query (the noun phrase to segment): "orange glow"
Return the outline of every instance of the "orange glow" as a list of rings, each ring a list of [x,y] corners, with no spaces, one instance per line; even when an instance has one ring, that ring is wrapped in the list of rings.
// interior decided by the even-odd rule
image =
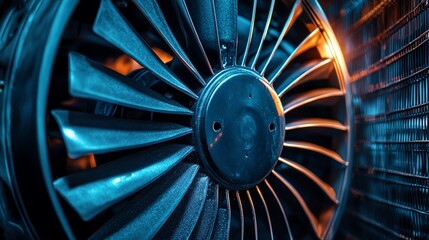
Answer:
[[[137,69],[142,68],[142,66],[138,64],[135,60],[128,56],[124,54],[115,59],[111,58],[109,58],[105,63],[105,65],[111,69],[124,75],[125,75]]]
[[[137,69],[143,68],[143,66],[142,66],[133,59],[127,55],[124,54],[115,59],[113,58],[108,58],[104,64],[111,69],[115,71],[124,75],[125,75]],[[166,52],[158,48],[154,47],[152,49],[157,56],[165,63],[172,61],[173,57],[174,56],[172,56]]]
[[[152,49],[159,58],[165,63],[167,63],[173,60],[173,56],[172,56],[166,52],[161,49],[154,47]]]
[[[214,141],[210,144],[210,148],[213,148],[214,146],[219,140],[222,136],[224,134],[221,132],[215,137]]]
[[[318,45],[317,43],[317,48],[322,58],[327,59],[333,58],[332,52],[331,51],[328,45],[325,41],[319,41]]]
[[[74,159],[68,158],[67,159],[67,169],[72,172],[85,170],[88,169],[96,167],[96,163],[95,158],[93,154],[89,154],[82,157]]]

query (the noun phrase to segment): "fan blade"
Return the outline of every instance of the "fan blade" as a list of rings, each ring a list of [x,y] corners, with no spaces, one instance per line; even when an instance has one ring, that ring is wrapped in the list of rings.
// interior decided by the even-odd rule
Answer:
[[[231,218],[230,202],[229,195],[229,191],[225,190],[223,197],[221,194],[219,202],[217,215],[216,220],[211,239],[229,239],[230,226]]]
[[[276,89],[276,91],[280,98],[287,92],[294,87],[298,85],[306,82],[313,79],[327,79],[333,69],[333,64],[331,59],[319,59],[321,60],[316,60],[305,63],[295,70],[293,70],[291,74],[287,74],[287,76]]]
[[[302,149],[319,153],[328,157],[345,166],[348,166],[348,162],[345,161],[339,154],[334,151],[315,144],[307,142],[293,141],[285,141],[283,144],[284,147]]]
[[[227,65],[229,66],[236,65],[238,41],[237,23],[238,19],[238,4],[237,0],[215,0],[214,2],[215,6],[219,37],[220,45],[220,51],[223,65]]]
[[[240,214],[241,230],[241,239],[243,240],[244,238],[244,233],[245,221],[243,207],[241,199],[239,192],[240,191],[236,191],[236,196],[238,203]]]
[[[77,53],[73,52],[69,54],[69,89],[72,96],[97,100],[137,109],[165,113],[192,115],[192,111],[182,106],[174,101],[159,94],[149,88],[145,88],[135,85],[132,80],[108,68]]]
[[[123,119],[118,119],[90,114],[61,110],[53,110],[52,114],[60,127],[65,143],[68,152],[71,158],[76,158],[91,153],[98,154],[134,148],[150,145],[162,142],[183,136],[192,132],[191,128],[185,127],[177,124],[169,123],[160,123]]]
[[[312,172],[308,169],[301,165],[297,163],[287,159],[279,158],[279,161],[284,164],[285,164],[306,177],[319,187],[325,194],[328,198],[336,204],[340,203],[336,197],[336,193],[335,191],[330,185],[323,181]]]
[[[223,67],[222,61],[220,53],[220,46],[218,26],[216,16],[216,12],[214,0],[197,0],[199,1],[191,0],[192,1],[187,0],[187,4],[190,15],[192,17],[194,25],[203,46],[212,65],[216,66]]]
[[[347,131],[348,127],[339,122],[335,120],[318,118],[310,118],[306,119],[303,119],[288,123],[285,128],[286,131],[290,131],[299,129],[312,128],[320,128],[333,129],[343,131]]]
[[[249,30],[246,46],[241,65],[244,66],[248,65],[246,63],[250,48],[254,32],[255,28],[255,23],[257,7],[258,0],[253,0],[252,16],[250,25]]]
[[[294,197],[298,202],[306,215],[306,216],[310,222],[311,227],[317,236],[321,239],[322,233],[321,225],[318,222],[318,221],[314,215],[310,210],[304,200],[300,194],[290,183],[274,170],[272,170],[273,175],[282,182],[283,185],[292,193]]]
[[[119,48],[125,53],[133,58],[140,64],[151,71],[155,75],[165,82],[165,83],[178,90],[195,99],[199,97],[178,79],[174,74],[158,57],[152,50],[150,46],[146,43],[144,39],[140,37],[136,31],[132,28],[128,22],[116,8],[110,0],[102,0],[99,9],[95,22],[93,26],[93,31],[101,37]]]
[[[67,202],[75,209],[82,219],[86,221],[91,219],[103,211],[141,189],[162,175],[173,167],[194,150],[191,146],[169,144],[161,147],[157,147],[128,156],[115,161],[110,162],[94,168],[71,175],[57,179],[54,183],[54,187]]]
[[[254,225],[254,229],[255,239],[258,239],[258,233],[257,218],[255,209],[253,201],[251,196],[249,190],[246,190],[246,193],[251,207],[252,213],[252,217]]]
[[[271,239],[274,239],[273,235],[273,231],[272,226],[270,214],[268,208],[268,207],[261,191],[257,185],[256,188],[256,189],[258,193],[260,198],[261,198],[262,202],[263,203],[266,214],[266,215],[268,222],[268,227],[269,225]]]
[[[178,206],[155,236],[154,239],[189,239],[193,229],[195,226],[201,213],[206,195],[209,182],[209,178],[203,174],[199,174],[194,180],[188,191]]]
[[[210,182],[208,187],[207,194],[204,205],[203,209],[200,215],[197,223],[194,228],[190,239],[209,239],[212,234],[218,210],[218,202],[219,188],[217,184]]]
[[[318,27],[313,32],[309,34],[291,54],[285,61],[282,65],[273,76],[268,79],[270,79],[270,83],[272,83],[277,80],[277,79],[292,60],[303,53],[311,48],[316,47],[317,44],[321,36],[321,33]]]
[[[264,42],[268,33],[268,32],[272,18],[274,8],[276,0],[271,0],[270,8],[269,11],[262,36],[259,43],[258,49],[251,65],[251,69],[255,69],[256,64],[261,53]]]
[[[198,170],[198,165],[182,163],[171,170],[136,196],[124,209],[108,221],[89,238],[92,239],[151,239],[158,231],[167,220],[176,208],[188,190]]]
[[[323,89],[319,89],[313,90],[300,94],[289,101],[288,100],[288,104],[284,106],[284,114],[285,114],[297,108],[307,104],[310,103],[323,99],[342,96],[345,94],[340,90],[335,88],[325,88]]]
[[[199,37],[196,29],[190,14],[185,0],[176,0],[172,2],[175,4],[176,11],[181,25],[188,42],[188,50],[197,62],[195,63],[200,64],[200,68],[203,68],[207,72],[212,75],[214,74],[213,69],[207,56],[207,54],[204,49],[203,45]]]
[[[295,4],[294,5],[291,10],[291,12],[288,17],[285,24],[271,53],[261,72],[261,75],[264,75],[267,68],[274,56],[278,48],[283,41],[284,38],[295,22],[301,14],[303,9],[302,5],[301,0],[296,0]]]
[[[264,181],[267,186],[270,190],[274,197],[281,211],[285,222],[289,237],[289,239],[293,240],[292,232],[291,231],[288,220],[286,216],[285,210],[284,209],[275,191],[271,186],[268,181],[268,180],[265,179]]]
[[[181,47],[173,33],[170,28],[156,0],[134,0],[135,3],[151,24],[158,32],[162,36],[165,41],[170,47],[175,54],[185,66],[196,78],[202,85],[206,85],[204,80]]]

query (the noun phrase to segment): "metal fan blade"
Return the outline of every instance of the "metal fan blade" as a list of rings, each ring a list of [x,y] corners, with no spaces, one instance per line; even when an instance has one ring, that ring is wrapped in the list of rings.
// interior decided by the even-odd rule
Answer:
[[[319,153],[328,157],[345,166],[348,166],[348,162],[345,161],[339,154],[332,150],[322,147],[322,146],[307,142],[293,141],[285,141],[283,145],[285,147],[293,148],[302,149]]]
[[[283,41],[283,40],[285,36],[291,28],[300,15],[301,15],[303,8],[301,1],[302,0],[296,0],[296,1],[287,19],[285,24],[271,53],[261,72],[261,75],[264,75],[267,68],[274,56],[278,48]]]
[[[298,202],[303,210],[306,216],[310,223],[311,227],[315,233],[320,239],[322,235],[322,230],[321,226],[318,221],[314,215],[310,210],[301,195],[290,183],[274,170],[272,170],[273,175],[282,182],[283,185],[291,192],[294,197]]]
[[[331,73],[333,69],[332,59],[319,59],[321,60],[316,60],[305,63],[300,66],[296,69],[292,70],[291,74],[287,74],[286,79],[282,80],[278,87],[276,89],[277,94],[281,97],[287,92],[294,87],[298,85],[306,82],[313,79],[327,79]]]
[[[169,218],[155,236],[154,239],[189,239],[190,236],[197,222],[202,210],[207,192],[207,190],[209,183],[209,179],[206,175],[201,174],[196,176],[194,181],[178,206],[174,211]]]
[[[188,50],[197,62],[196,63],[207,72],[212,75],[214,74],[213,69],[205,51],[194,24],[190,14],[185,0],[176,0],[172,2],[175,4],[176,12],[178,16],[179,20],[188,42]]]
[[[225,192],[220,194],[224,194],[224,195],[220,197],[216,219],[211,239],[229,239],[230,226],[231,220],[231,211],[230,206],[229,191],[225,189]]]
[[[81,217],[85,221],[89,220],[108,208],[141,189],[162,175],[173,167],[194,150],[192,146],[169,144],[161,147],[157,147],[128,156],[102,165],[91,169],[57,179],[54,183],[54,187],[60,194],[75,210]]]
[[[261,38],[259,44],[258,49],[251,65],[251,69],[255,69],[256,64],[261,53],[264,42],[268,33],[269,28],[271,23],[273,13],[276,0],[271,0],[270,8],[269,11],[265,24],[264,30]]]
[[[271,218],[268,208],[267,204],[259,187],[257,186],[256,185],[256,189],[261,200],[264,206],[265,211],[267,219],[270,232],[271,239],[274,239],[273,235],[273,231],[272,227]]]
[[[316,46],[321,36],[321,33],[318,27],[315,30],[304,39],[285,61],[279,69],[274,73],[272,77],[269,77],[270,84],[271,83],[272,83],[277,80],[277,79],[286,68],[291,61],[304,52]]]
[[[252,16],[250,25],[249,27],[249,31],[246,45],[244,54],[243,55],[241,66],[246,66],[246,63],[250,48],[252,41],[253,36],[255,28],[256,12],[257,10],[258,0],[253,0]]]
[[[284,112],[285,114],[297,108],[302,106],[319,100],[324,99],[343,96],[344,94],[345,93],[340,90],[335,88],[324,88],[322,89],[310,90],[310,91],[300,94],[296,97],[294,97],[290,100],[287,102],[289,103],[284,106]]]
[[[245,219],[244,214],[243,206],[240,195],[239,191],[236,191],[236,198],[238,203],[240,215],[241,235],[241,239],[243,240],[244,238]]]
[[[175,54],[185,66],[196,78],[202,85],[206,85],[204,80],[183,50],[170,28],[158,4],[155,0],[134,0],[134,1],[140,10],[163,38],[170,47]]]
[[[151,239],[158,231],[177,207],[189,188],[199,169],[198,165],[182,163],[175,167],[159,179],[140,192],[134,199],[130,201],[124,209],[114,216],[92,235],[89,239]]]
[[[213,229],[215,224],[215,220],[217,215],[218,209],[218,204],[219,186],[211,181],[208,187],[207,194],[205,200],[203,209],[195,226],[192,233],[190,239],[209,239],[212,234]]]
[[[128,107],[144,110],[165,113],[192,115],[192,111],[182,106],[173,100],[167,98],[148,88],[141,87],[134,84],[132,80],[108,68],[77,53],[73,52],[69,54],[69,89],[72,96],[97,100]]]
[[[280,201],[280,200],[275,191],[271,186],[268,181],[268,180],[265,179],[264,181],[267,186],[271,192],[275,199],[280,209],[285,222],[286,227],[289,237],[289,239],[293,240],[292,232],[291,231],[287,217],[284,209]]]
[[[187,4],[190,15],[193,20],[193,23],[203,46],[212,65],[216,66],[223,67],[220,51],[221,50],[220,43],[218,27],[216,16],[216,7],[214,1],[216,0],[186,0]],[[222,11],[230,11],[225,9]]]
[[[118,119],[90,114],[61,110],[53,110],[52,114],[55,118],[61,130],[68,153],[72,159],[91,153],[98,154],[134,148],[150,145],[162,142],[183,136],[192,132],[191,128],[172,123],[164,123],[148,122],[124,119]]]
[[[308,169],[301,165],[297,163],[287,159],[279,158],[279,161],[284,164],[285,164],[303,175],[310,180],[323,191],[328,198],[336,204],[340,203],[336,197],[336,193],[335,191],[330,185],[323,181],[312,172]]]
[[[135,59],[140,64],[151,71],[154,75],[158,77],[167,84],[193,98],[198,99],[197,95],[185,85],[181,81],[158,57],[144,39],[140,37],[136,31],[132,28],[128,22],[116,8],[110,0],[102,0],[99,9],[95,22],[93,26],[93,31],[101,37],[116,46],[128,55]]]
[[[258,233],[257,218],[254,204],[251,196],[249,190],[246,190],[247,198],[248,196],[249,203],[251,207],[252,212],[252,216],[254,228],[255,239],[258,239]]]
[[[329,129],[330,132],[333,129],[341,131],[347,131],[348,127],[337,121],[336,120],[319,118],[309,118],[307,119],[303,119],[291,122],[286,124],[285,130],[288,131],[310,128],[324,128]]]
[[[223,65],[227,65],[231,66],[236,64],[238,41],[237,25],[238,15],[238,4],[237,0],[215,0],[214,2],[215,6],[219,37],[220,45],[220,51]]]

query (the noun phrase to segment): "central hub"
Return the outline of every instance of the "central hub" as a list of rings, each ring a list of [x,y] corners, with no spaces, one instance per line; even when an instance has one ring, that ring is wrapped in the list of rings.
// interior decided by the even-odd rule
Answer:
[[[254,186],[263,180],[270,173],[277,161],[283,146],[285,126],[282,104],[275,92],[265,79],[255,72],[246,68],[234,67],[223,70],[214,76],[203,91],[196,107],[195,134],[197,150],[209,174],[226,188],[236,190],[246,189]]]

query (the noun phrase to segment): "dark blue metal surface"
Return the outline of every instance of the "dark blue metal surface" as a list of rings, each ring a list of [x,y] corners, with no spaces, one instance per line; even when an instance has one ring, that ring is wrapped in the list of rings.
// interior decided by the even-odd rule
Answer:
[[[267,81],[257,73],[244,68],[227,68],[216,75],[210,80],[208,86],[202,93],[196,108],[195,127],[195,137],[200,144],[196,146],[205,165],[213,176],[225,187],[231,189],[246,189],[254,186],[263,180],[270,172],[276,163],[281,151],[285,132],[285,122],[281,102]]]

